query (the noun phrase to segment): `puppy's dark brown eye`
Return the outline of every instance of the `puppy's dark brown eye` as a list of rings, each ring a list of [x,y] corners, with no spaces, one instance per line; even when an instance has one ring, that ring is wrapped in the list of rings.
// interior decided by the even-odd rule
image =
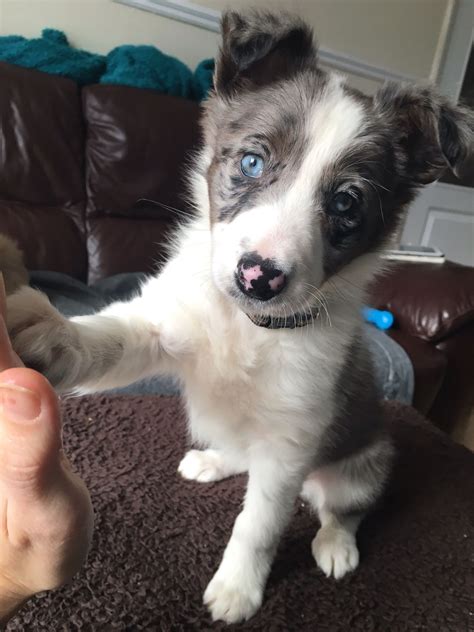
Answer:
[[[333,196],[329,204],[329,210],[336,214],[344,214],[354,210],[357,204],[357,200],[354,196],[349,193],[345,192],[339,192]]]

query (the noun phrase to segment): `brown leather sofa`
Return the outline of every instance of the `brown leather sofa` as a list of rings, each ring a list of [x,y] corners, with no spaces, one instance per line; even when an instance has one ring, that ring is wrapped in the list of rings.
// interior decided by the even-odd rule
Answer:
[[[414,368],[415,380],[414,407],[424,414],[438,426],[449,433],[465,423],[472,413],[474,404],[474,268],[447,261],[443,264],[399,263],[388,275],[380,278],[374,285],[371,293],[374,307],[391,310],[395,317],[395,325],[389,334],[408,352]]]
[[[0,63],[0,231],[15,238],[25,253],[28,268],[63,272],[90,283],[119,272],[150,271],[163,253],[162,245],[179,212],[187,208],[183,197],[185,169],[191,150],[199,145],[199,108],[196,103],[148,91],[119,86],[94,85],[81,90],[69,80]],[[375,284],[372,293],[374,306],[392,310],[397,324],[390,333],[408,352],[415,369],[415,407],[446,431],[450,431],[470,414],[474,400],[474,269],[447,262],[443,265],[404,264]],[[164,207],[142,199],[159,201]]]

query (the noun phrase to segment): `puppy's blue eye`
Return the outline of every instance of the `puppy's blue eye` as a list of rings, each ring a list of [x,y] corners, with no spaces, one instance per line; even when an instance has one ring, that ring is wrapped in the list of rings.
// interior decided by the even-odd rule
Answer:
[[[263,158],[256,154],[250,153],[246,153],[241,160],[241,170],[244,175],[251,178],[258,178],[262,175],[264,166],[264,162]]]

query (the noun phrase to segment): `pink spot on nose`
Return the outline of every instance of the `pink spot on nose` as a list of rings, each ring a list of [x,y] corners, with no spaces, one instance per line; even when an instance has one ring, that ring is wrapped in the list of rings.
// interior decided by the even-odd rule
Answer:
[[[243,282],[245,289],[248,290],[252,289],[252,281],[256,280],[264,275],[259,264],[252,267],[246,268],[241,264],[239,275],[241,282]]]
[[[285,282],[285,275],[286,274],[282,273],[280,274],[269,281],[269,285],[272,291],[277,292],[281,289]]]

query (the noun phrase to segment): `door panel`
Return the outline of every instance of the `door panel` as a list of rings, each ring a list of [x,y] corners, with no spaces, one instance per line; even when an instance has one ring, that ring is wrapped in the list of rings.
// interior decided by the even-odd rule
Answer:
[[[438,247],[445,254],[448,259],[467,265],[474,266],[474,189],[437,182],[425,188],[409,210],[402,237],[402,242],[406,244],[426,245]]]

